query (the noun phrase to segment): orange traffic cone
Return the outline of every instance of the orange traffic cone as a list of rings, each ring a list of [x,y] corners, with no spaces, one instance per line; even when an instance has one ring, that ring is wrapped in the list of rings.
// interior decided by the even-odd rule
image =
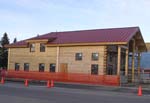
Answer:
[[[51,80],[51,87],[54,87],[54,82],[55,81]]]
[[[25,79],[25,84],[24,84],[27,88],[28,84],[28,79]]]
[[[47,83],[47,88],[50,88],[51,86],[50,84],[50,80],[48,80]]]
[[[1,84],[4,84],[4,77],[2,77],[1,80]]]
[[[142,96],[142,88],[143,87],[139,86],[138,91],[138,96]]]

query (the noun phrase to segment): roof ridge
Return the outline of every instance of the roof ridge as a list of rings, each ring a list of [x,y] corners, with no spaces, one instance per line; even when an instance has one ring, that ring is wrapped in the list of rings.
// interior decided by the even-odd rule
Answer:
[[[115,28],[111,27],[113,28],[109,28],[95,29],[91,29],[81,30],[77,30],[63,31],[59,31],[46,33],[46,34],[55,33],[61,33],[74,32],[80,32],[89,31],[102,30],[109,30],[120,29],[124,29],[135,28],[139,28],[139,26],[135,26],[131,27],[113,27]]]

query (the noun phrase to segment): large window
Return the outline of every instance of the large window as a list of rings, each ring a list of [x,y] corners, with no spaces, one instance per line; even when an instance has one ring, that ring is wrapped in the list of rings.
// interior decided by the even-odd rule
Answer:
[[[35,44],[30,44],[30,52],[35,52]]]
[[[52,64],[50,64],[50,72],[55,72],[56,64],[54,63]]]
[[[76,53],[75,56],[75,60],[82,60],[82,53]]]
[[[91,67],[91,74],[98,75],[98,64],[92,64]]]
[[[42,43],[40,45],[40,52],[45,52],[45,45],[46,44]]]
[[[99,59],[99,53],[92,53],[92,60],[96,61],[97,60]]]
[[[24,63],[24,71],[29,71],[29,63]]]
[[[20,68],[20,64],[19,63],[15,63],[15,71],[19,71]]]
[[[45,64],[44,63],[40,63],[39,66],[39,72],[44,72]]]
[[[111,51],[108,56],[109,56],[109,62],[112,62],[113,60],[113,53]]]

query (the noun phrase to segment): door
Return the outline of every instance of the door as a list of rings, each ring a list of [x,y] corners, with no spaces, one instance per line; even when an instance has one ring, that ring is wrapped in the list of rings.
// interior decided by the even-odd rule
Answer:
[[[60,66],[60,72],[67,73],[68,71],[68,64],[66,63],[61,63]]]

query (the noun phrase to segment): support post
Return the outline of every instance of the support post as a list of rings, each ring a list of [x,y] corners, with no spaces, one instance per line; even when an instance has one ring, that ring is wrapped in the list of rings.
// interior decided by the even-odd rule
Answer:
[[[107,64],[107,54],[108,50],[107,52],[107,46],[105,46],[104,49],[104,57],[103,62],[104,60],[104,65],[103,74],[106,75],[107,75],[107,70],[106,72]]]
[[[134,79],[135,72],[135,68],[134,70],[135,64],[135,40],[133,40],[133,43],[132,48],[133,46],[132,51],[132,82],[134,82],[135,78]]]
[[[140,56],[140,52],[138,52],[138,77],[140,80],[140,61],[141,57]]]
[[[126,54],[125,67],[125,76],[128,76],[128,49],[126,49]]]
[[[58,45],[57,49],[57,53],[56,56],[57,54],[56,61],[56,72],[60,71],[59,70],[59,50],[60,52],[59,47]]]
[[[120,75],[120,65],[121,53],[121,48],[122,47],[118,46],[118,53],[117,66],[117,75]]]
[[[10,48],[8,48],[8,61],[6,62],[8,62],[7,66],[7,70],[11,69],[10,68]]]

